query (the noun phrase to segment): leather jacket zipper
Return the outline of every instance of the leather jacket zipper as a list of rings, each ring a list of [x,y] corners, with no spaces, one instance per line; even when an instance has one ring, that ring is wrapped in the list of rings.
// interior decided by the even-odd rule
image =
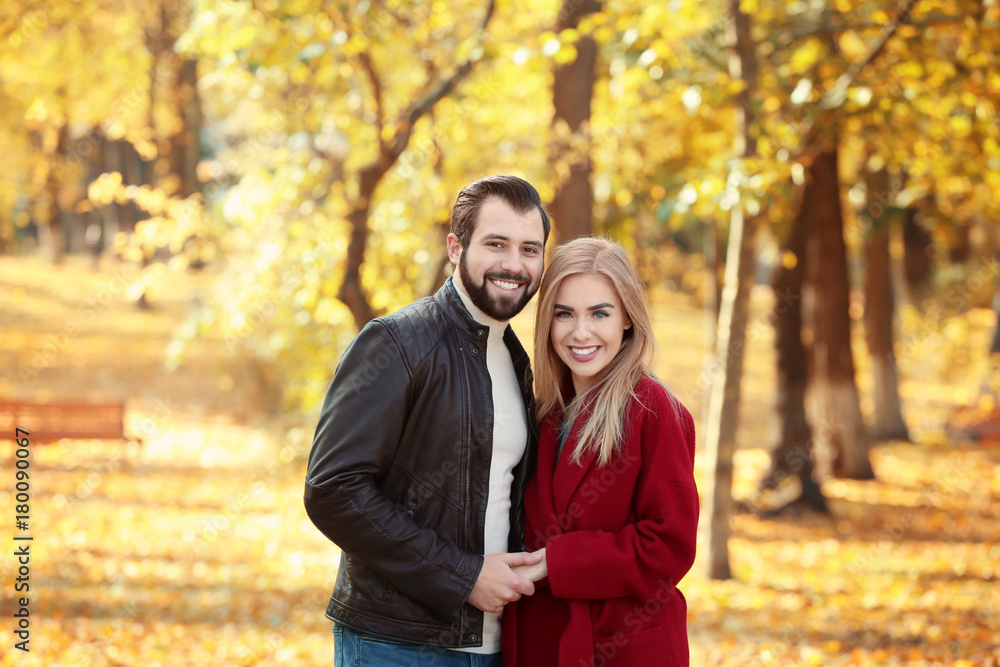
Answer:
[[[470,494],[472,432],[471,388],[466,360],[463,357],[462,364],[466,395],[466,436],[462,454],[465,462],[464,479],[464,493],[462,529],[463,533],[460,537],[460,547],[471,550],[471,514],[470,509],[471,501]]]
[[[460,527],[459,546],[464,549],[472,552],[469,536],[471,532],[471,513],[470,508],[471,504],[470,493],[472,424],[471,391],[467,361],[463,354],[462,361],[463,378],[465,382],[466,402],[466,445],[463,449],[462,455],[465,460],[464,491],[465,496],[462,505],[463,510],[462,523]],[[466,629],[466,604],[460,612],[459,633],[460,642],[464,641]]]

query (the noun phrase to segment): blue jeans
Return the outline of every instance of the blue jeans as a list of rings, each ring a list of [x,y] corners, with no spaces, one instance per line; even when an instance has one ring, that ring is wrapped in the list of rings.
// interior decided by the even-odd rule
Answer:
[[[501,653],[486,655],[457,651],[441,648],[401,643],[390,640],[364,635],[337,623],[333,630],[335,642],[334,667],[502,667]]]

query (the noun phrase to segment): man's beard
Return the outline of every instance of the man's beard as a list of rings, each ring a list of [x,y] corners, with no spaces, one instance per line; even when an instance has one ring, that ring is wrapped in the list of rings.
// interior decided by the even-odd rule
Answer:
[[[486,315],[498,321],[507,321],[519,313],[531,299],[537,290],[539,285],[531,285],[530,277],[525,273],[513,274],[497,270],[486,272],[481,283],[477,283],[469,272],[466,260],[466,254],[463,252],[459,262],[459,269],[462,283],[470,299],[475,306]],[[508,298],[491,294],[488,287],[487,282],[490,278],[520,283],[524,285],[524,291]]]

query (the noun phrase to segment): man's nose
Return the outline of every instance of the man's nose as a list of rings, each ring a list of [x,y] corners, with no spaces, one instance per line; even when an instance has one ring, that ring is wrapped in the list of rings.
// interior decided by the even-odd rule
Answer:
[[[521,261],[521,257],[518,249],[510,249],[504,256],[501,262],[501,268],[506,271],[512,274],[517,274],[521,273],[523,268]]]

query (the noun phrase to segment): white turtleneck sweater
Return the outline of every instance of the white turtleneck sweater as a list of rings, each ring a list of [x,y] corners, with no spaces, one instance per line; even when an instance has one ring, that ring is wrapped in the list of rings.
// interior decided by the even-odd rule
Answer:
[[[508,324],[489,317],[476,307],[456,281],[455,286],[464,304],[476,322],[489,327],[487,346],[487,367],[491,380],[494,412],[493,433],[493,447],[490,471],[489,491],[485,522],[484,554],[507,553],[510,527],[511,490],[513,479],[513,470],[524,454],[527,442],[527,417],[516,374],[509,351],[503,341],[503,334]],[[457,650],[482,654],[493,654],[501,651],[500,614],[484,613],[483,646]]]

